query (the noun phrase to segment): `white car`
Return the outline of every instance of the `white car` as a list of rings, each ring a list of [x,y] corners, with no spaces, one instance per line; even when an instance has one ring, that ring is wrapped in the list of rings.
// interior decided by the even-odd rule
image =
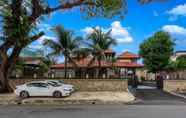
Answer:
[[[68,90],[70,89],[66,89],[64,88],[60,85],[51,84],[44,81],[32,81],[34,82],[30,82],[19,86],[16,86],[16,87],[15,91],[14,91],[16,95],[21,97],[22,98],[27,98],[31,96],[52,96],[58,98],[62,97],[63,96],[69,96],[71,92],[71,91]]]
[[[70,84],[66,84],[61,80],[46,80],[44,81],[51,84],[60,85],[65,89],[68,89],[69,91],[74,92],[75,90],[74,86]]]

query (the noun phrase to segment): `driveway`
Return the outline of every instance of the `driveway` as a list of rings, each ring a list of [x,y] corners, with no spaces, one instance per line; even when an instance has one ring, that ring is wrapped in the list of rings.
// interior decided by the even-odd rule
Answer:
[[[183,99],[183,98],[172,95],[162,90],[157,89],[153,87],[139,87],[139,89],[133,90],[132,90],[134,94],[134,95],[136,98],[136,102],[133,104],[148,105],[186,105],[186,99]]]

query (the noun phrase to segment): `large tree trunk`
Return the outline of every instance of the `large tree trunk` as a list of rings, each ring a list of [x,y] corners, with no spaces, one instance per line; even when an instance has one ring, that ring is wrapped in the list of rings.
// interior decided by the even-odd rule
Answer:
[[[11,69],[15,64],[20,53],[22,49],[22,47],[15,47],[12,52],[10,56],[8,58],[4,58],[3,57],[2,62],[0,66],[0,84],[1,88],[0,88],[1,90],[0,91],[3,92],[9,92],[10,89],[8,81],[8,76],[11,71]]]
[[[8,64],[8,63],[4,61],[3,61],[0,67],[0,92],[8,92],[9,88],[8,79],[8,66],[7,68]]]

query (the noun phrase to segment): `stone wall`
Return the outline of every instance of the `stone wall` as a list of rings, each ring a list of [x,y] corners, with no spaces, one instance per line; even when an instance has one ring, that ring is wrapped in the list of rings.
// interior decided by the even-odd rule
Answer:
[[[178,92],[186,91],[186,80],[164,80],[164,88],[162,88],[166,91],[171,91],[169,92],[174,91],[180,91]]]
[[[128,82],[127,80],[117,79],[59,79],[62,80],[66,83],[71,84],[73,84],[76,88],[77,90],[82,91],[127,91],[128,87]],[[15,89],[15,86],[26,83],[27,82],[34,81],[38,81],[43,80],[45,79],[10,79],[9,82],[10,87],[13,89]]]
[[[180,79],[183,80],[181,79],[186,79],[186,70],[176,70],[178,71],[173,71],[167,72],[167,75],[169,75],[169,78],[172,79],[176,80]]]

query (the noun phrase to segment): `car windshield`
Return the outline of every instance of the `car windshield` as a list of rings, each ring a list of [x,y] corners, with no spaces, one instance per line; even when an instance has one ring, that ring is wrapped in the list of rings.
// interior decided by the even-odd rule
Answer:
[[[51,81],[47,83],[52,86],[57,87],[62,86],[60,84],[56,82]]]

